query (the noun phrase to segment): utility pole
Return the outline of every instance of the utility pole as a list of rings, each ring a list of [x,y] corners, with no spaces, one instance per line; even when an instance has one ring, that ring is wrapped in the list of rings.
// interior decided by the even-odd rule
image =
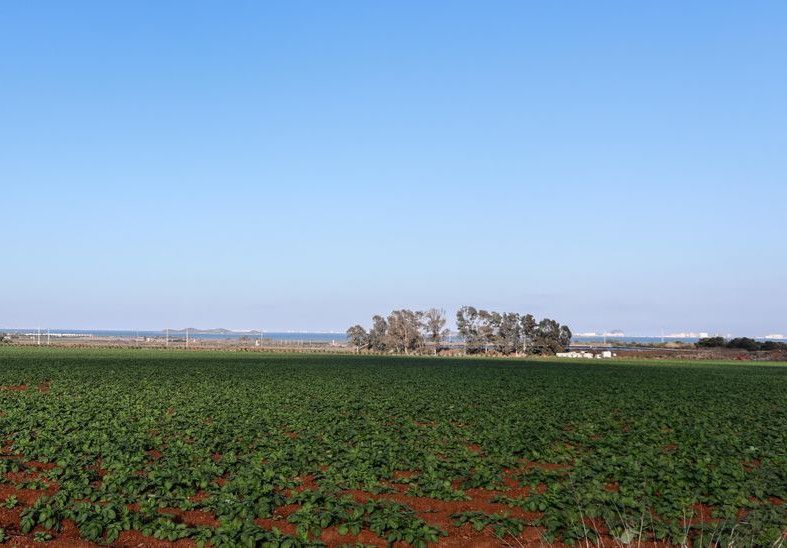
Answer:
[[[41,341],[41,329],[42,328],[38,327],[37,332],[37,345],[39,345],[40,347]]]
[[[50,344],[50,330],[48,327],[47,332],[47,346],[51,345]]]

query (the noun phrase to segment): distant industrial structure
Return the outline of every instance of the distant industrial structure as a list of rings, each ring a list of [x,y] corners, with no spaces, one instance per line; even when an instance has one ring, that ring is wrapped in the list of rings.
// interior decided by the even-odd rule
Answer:
[[[616,356],[616,354],[610,351],[606,350],[599,353],[595,353],[587,351],[576,351],[562,352],[556,353],[556,357],[563,358],[571,358],[594,359],[607,359],[612,358]]]
[[[708,332],[681,332],[679,333],[673,333],[663,336],[666,338],[670,338],[677,339],[684,338],[695,339],[707,338],[710,336]]]

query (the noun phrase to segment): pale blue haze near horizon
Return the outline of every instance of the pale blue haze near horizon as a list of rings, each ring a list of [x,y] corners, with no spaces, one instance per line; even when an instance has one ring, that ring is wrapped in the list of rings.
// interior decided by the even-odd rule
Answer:
[[[444,307],[450,314],[461,304],[554,316],[578,331],[619,329],[639,334],[692,330],[756,336],[787,331],[787,3],[781,2],[31,2],[0,3],[0,327],[143,329],[192,326],[277,330],[340,330],[393,308]]]

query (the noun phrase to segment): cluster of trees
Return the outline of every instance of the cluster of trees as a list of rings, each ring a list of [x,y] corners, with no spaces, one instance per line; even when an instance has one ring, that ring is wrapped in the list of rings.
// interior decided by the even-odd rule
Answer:
[[[568,327],[548,318],[537,321],[532,314],[521,315],[513,312],[498,313],[494,311],[478,310],[471,306],[464,306],[457,311],[457,328],[464,341],[467,353],[481,353],[490,349],[505,355],[516,353],[543,355],[551,355],[567,349],[571,341],[572,333]]]
[[[717,336],[700,339],[696,344],[697,347],[704,348],[724,348],[737,349],[751,351],[760,351],[787,350],[787,344],[782,342],[770,341],[761,342],[748,337],[733,338],[728,341],[723,337]]]
[[[479,310],[471,306],[464,306],[457,311],[456,320],[458,332],[464,343],[465,351],[470,354],[493,351],[505,355],[518,353],[545,355],[550,355],[566,349],[570,343],[572,335],[568,327],[548,318],[538,321],[530,314],[522,315],[516,313]],[[346,332],[348,341],[357,351],[364,350],[410,354],[422,351],[428,347],[436,354],[449,336],[444,311],[434,308],[426,311],[394,310],[386,317],[377,315],[372,318],[372,326],[368,331],[361,325],[353,325]]]
[[[360,325],[355,325],[349,328],[346,333],[349,343],[359,350],[365,349],[382,352],[387,351],[408,354],[424,350],[427,341],[431,343],[434,353],[438,352],[441,344],[448,338],[449,332],[445,327],[447,322],[444,311],[434,308],[426,311],[413,311],[408,309],[394,310],[386,317],[375,315],[372,319],[372,328],[368,331]]]

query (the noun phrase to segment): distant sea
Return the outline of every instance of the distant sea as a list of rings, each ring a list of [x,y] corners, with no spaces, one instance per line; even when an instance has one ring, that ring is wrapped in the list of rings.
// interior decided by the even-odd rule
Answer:
[[[578,343],[592,343],[600,342],[613,343],[618,342],[651,344],[665,342],[675,342],[679,341],[689,343],[697,342],[700,338],[692,337],[665,337],[621,336],[611,336],[607,337],[599,336],[573,336],[571,342]]]

